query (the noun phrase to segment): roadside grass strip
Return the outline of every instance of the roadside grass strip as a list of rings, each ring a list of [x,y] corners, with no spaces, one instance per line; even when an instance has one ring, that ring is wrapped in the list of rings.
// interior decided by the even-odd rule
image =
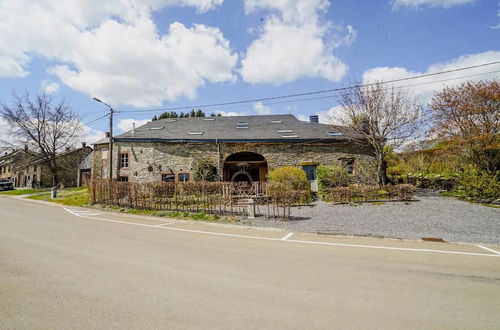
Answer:
[[[169,226],[172,223],[165,223],[157,225],[109,219],[87,215],[81,212],[77,212],[69,208],[63,207],[64,210],[77,217],[113,223],[118,223],[151,228],[175,231],[217,236],[260,240],[269,241],[317,245],[354,248],[369,249],[385,250],[402,251],[422,253],[434,253],[454,255],[475,256],[500,258],[500,253],[492,249],[487,248],[483,246],[473,245],[492,253],[463,252],[459,251],[421,248],[411,248],[388,246],[357,244],[342,243],[318,241],[290,239],[292,232],[281,238],[277,238],[256,236],[236,234],[180,228]]]

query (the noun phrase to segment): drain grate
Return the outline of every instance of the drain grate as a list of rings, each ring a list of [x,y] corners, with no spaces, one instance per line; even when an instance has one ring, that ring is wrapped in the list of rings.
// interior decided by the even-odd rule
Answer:
[[[423,237],[421,238],[423,241],[436,242],[446,243],[446,241],[445,241],[441,238],[427,237]]]

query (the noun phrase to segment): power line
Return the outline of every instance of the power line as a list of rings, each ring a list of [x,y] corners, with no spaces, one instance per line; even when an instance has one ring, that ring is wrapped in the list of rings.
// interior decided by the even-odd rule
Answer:
[[[367,87],[379,84],[386,84],[417,79],[439,75],[456,72],[492,65],[500,64],[500,61],[496,61],[472,66],[437,72],[397,79],[366,84],[361,84],[345,87],[301,93],[284,95],[271,97],[251,99],[225,102],[209,104],[167,108],[154,109],[136,110],[126,111],[128,110],[119,110],[114,112],[118,113],[147,112],[165,111],[186,110],[197,108],[206,108],[222,106],[234,105],[238,104],[251,103],[296,97],[321,94],[342,91],[352,89],[354,88]]]
[[[408,85],[395,86],[394,88],[400,89],[401,88],[406,88],[437,83],[455,80],[473,77],[489,74],[496,73],[500,73],[500,69],[496,71],[492,71],[469,75],[451,78],[444,79],[433,81],[414,84]],[[308,98],[304,98],[298,99],[264,103],[264,105],[272,105],[290,103],[306,101],[319,100],[324,99],[333,98],[337,97],[337,93],[333,95],[323,96]],[[174,108],[171,109],[141,110],[119,111],[117,114],[122,114],[126,115],[131,114],[148,113],[174,110]],[[194,107],[185,107],[188,109],[192,109]],[[392,87],[383,89],[386,90],[391,89]],[[383,83],[389,83],[389,81]],[[369,85],[374,85],[372,84],[366,84]],[[202,108],[201,106],[198,108]]]
[[[81,125],[86,126],[95,122],[99,120],[108,116],[108,114],[106,114],[93,120],[89,122],[83,124]]]

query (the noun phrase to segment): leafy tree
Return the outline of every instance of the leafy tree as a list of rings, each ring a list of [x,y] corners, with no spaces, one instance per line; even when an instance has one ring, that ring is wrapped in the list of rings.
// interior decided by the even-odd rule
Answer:
[[[435,94],[430,105],[433,125],[432,132],[440,139],[448,142],[450,146],[465,153],[470,163],[474,165],[479,169],[491,173],[500,170],[500,81],[480,81],[478,82],[467,82],[457,87],[449,87]]]
[[[177,112],[173,111],[168,111],[163,113],[159,116],[158,117],[155,115],[152,120],[174,118],[189,118],[202,117],[206,117],[206,114],[200,109],[196,110],[194,109],[189,112],[186,113],[182,112],[179,114]]]
[[[405,91],[392,88],[386,89],[382,83],[378,83],[368,86],[360,86],[347,90],[340,95],[339,100],[345,115],[341,120],[344,125],[351,127],[354,134],[353,141],[363,146],[369,146],[376,160],[378,176],[378,184],[382,186],[387,183],[386,164],[385,158],[390,152],[391,148],[398,148],[414,137],[421,123],[422,108],[417,98],[410,95]]]

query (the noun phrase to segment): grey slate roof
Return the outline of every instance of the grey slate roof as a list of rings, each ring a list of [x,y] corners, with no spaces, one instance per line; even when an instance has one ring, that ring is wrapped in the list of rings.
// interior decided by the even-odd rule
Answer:
[[[134,133],[130,131],[114,137],[114,141],[139,142],[207,142],[260,142],[287,142],[287,143],[312,141],[323,142],[336,142],[348,140],[355,137],[355,133],[347,127],[305,122],[298,120],[294,115],[264,115],[262,116],[245,116],[223,117],[164,119],[150,122],[135,129]],[[101,144],[108,143],[109,139],[105,138],[93,144]]]

